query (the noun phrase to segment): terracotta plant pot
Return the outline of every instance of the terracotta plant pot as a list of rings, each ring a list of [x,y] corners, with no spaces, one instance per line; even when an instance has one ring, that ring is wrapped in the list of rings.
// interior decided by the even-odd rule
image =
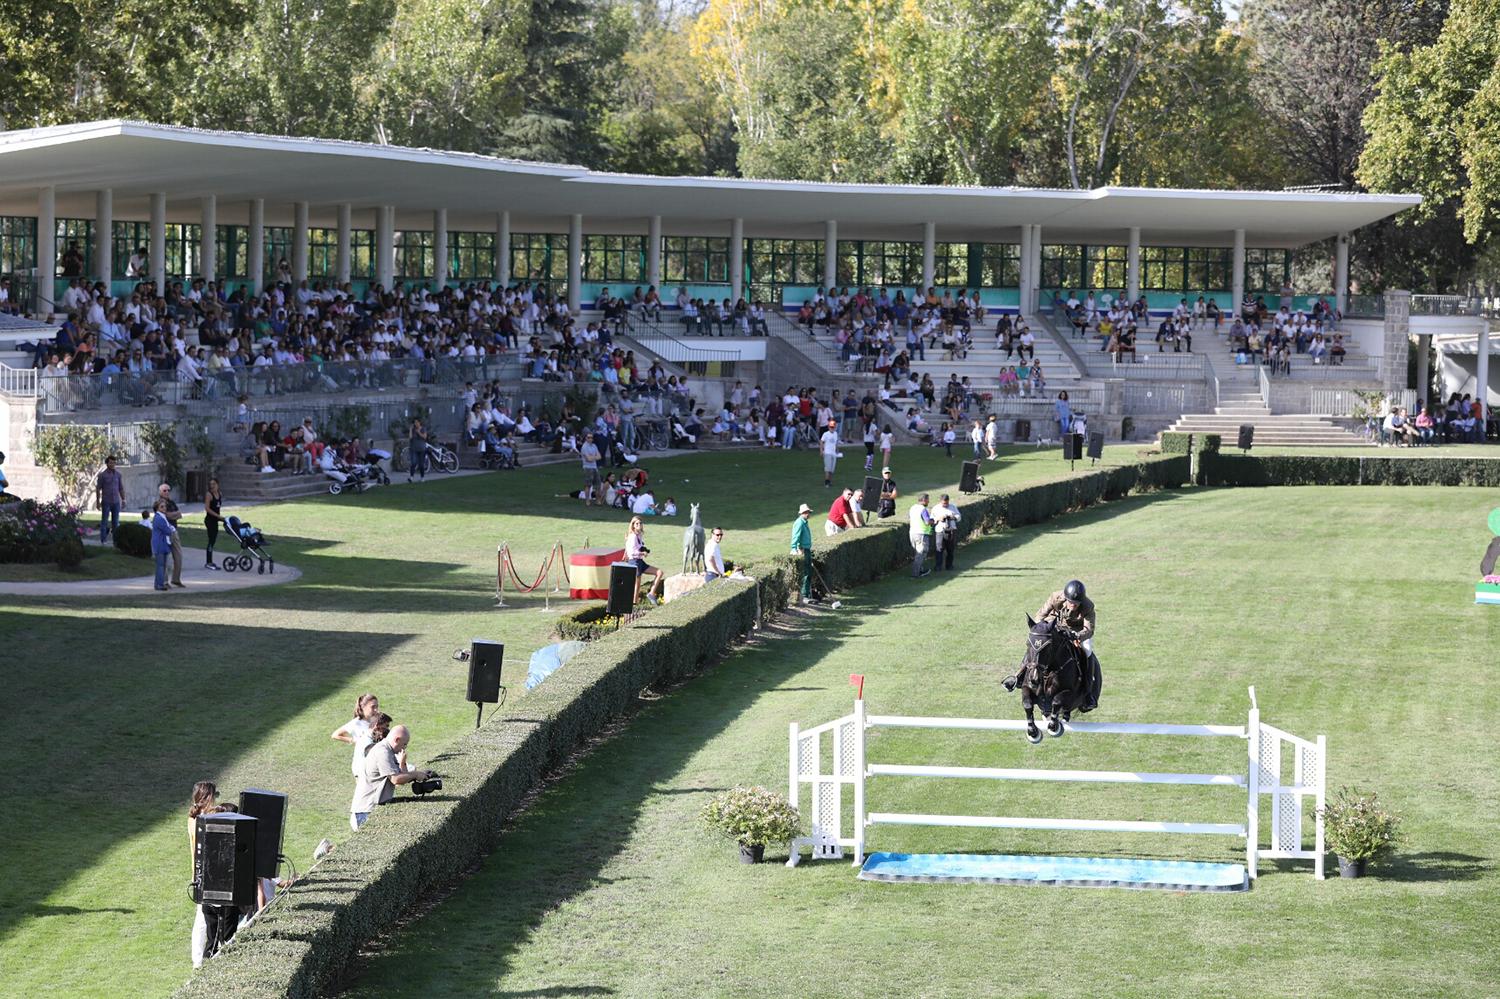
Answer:
[[[1347,878],[1357,878],[1365,875],[1368,861],[1364,858],[1350,860],[1339,855],[1338,860],[1340,877]]]
[[[765,848],[765,844],[748,845],[740,842],[739,847],[740,862],[746,864],[757,864],[763,862]]]

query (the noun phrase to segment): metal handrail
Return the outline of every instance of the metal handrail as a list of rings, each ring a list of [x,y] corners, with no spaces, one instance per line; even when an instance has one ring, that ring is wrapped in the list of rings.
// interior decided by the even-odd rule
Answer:
[[[697,347],[686,343],[668,333],[656,329],[652,332],[632,332],[628,335],[636,342],[666,360],[681,363],[736,362],[742,359],[742,351],[732,348],[718,349]],[[676,352],[684,354],[681,358],[668,356],[662,352],[662,346],[669,346]],[[652,324],[642,322],[646,327]]]
[[[1267,411],[1270,411],[1271,393],[1271,388],[1269,376],[1265,365],[1257,365],[1257,370],[1260,394],[1262,399],[1263,404]]]
[[[35,398],[38,394],[38,385],[37,370],[33,368],[15,368],[0,363],[0,395],[25,398]]]

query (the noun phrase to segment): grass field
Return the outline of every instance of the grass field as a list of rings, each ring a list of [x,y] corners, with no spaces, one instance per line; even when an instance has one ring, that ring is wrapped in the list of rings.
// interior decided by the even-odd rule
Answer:
[[[345,839],[351,786],[347,749],[327,736],[349,717],[357,693],[376,691],[389,714],[414,726],[413,758],[420,763],[473,724],[473,708],[462,699],[464,668],[450,654],[476,636],[507,642],[507,676],[519,678],[532,651],[546,642],[559,602],[546,614],[541,597],[507,597],[516,609],[493,609],[495,546],[509,541],[523,574],[536,571],[551,544],[623,543],[626,516],[553,497],[577,485],[576,468],[556,467],[454,479],[251,509],[245,516],[268,533],[277,558],[304,571],[298,583],[216,594],[190,589],[166,599],[119,597],[6,597],[0,609],[0,680],[12,710],[11,774],[0,802],[0,995],[166,995],[187,977],[190,918],[186,809],[193,781],[213,778],[229,797],[248,786],[287,790],[293,797],[285,850],[302,868],[320,838]],[[748,453],[677,456],[651,465],[658,496],[703,504],[705,522],[726,527],[725,556],[750,561],[785,551],[796,506],[804,500],[823,510],[830,499],[816,454]],[[907,491],[955,482],[960,462],[932,449],[905,449],[897,453],[898,483]],[[1018,449],[984,471],[990,485],[1041,480],[1067,472],[1057,453]],[[650,523],[647,537],[662,565],[677,561],[684,518]],[[184,539],[190,564],[202,542],[201,528],[189,526]],[[861,465],[852,448],[841,468],[857,480]],[[1111,448],[1107,461],[1130,461],[1135,448]]]
[[[637,716],[622,733],[544,793],[479,871],[425,917],[395,933],[352,986],[354,996],[989,996],[993,995],[1494,996],[1499,986],[1496,739],[1500,613],[1471,603],[1493,492],[1474,489],[1286,489],[1187,491],[1129,500],[982,541],[960,552],[961,576],[917,581],[898,576],[847,595],[841,612],[791,613],[772,632]],[[710,792],[745,782],[785,787],[788,722],[817,725],[850,711],[849,673],[865,672],[872,713],[1019,716],[1018,700],[996,684],[1021,654],[1023,619],[1061,579],[1083,577],[1100,606],[1099,650],[1107,676],[1099,720],[1244,723],[1249,684],[1256,685],[1265,721],[1305,737],[1328,734],[1330,783],[1374,789],[1405,818],[1406,844],[1364,881],[1313,880],[1310,863],[1266,862],[1252,892],[1228,895],[858,882],[847,864],[740,866],[732,844],[703,833],[696,816]],[[1245,801],[1241,790],[881,779],[871,785],[871,810],[1242,821]],[[1017,734],[888,729],[871,737],[871,761],[1204,772],[1241,770],[1244,747],[1235,741],[1073,736],[1032,748]],[[1244,855],[1236,839],[878,827],[873,849],[1129,855],[1235,861]]]
[[[72,580],[97,580],[148,576],[154,573],[154,561],[126,555],[111,547],[85,544],[85,560],[77,568],[62,570],[54,563],[0,563],[0,582],[64,582]]]

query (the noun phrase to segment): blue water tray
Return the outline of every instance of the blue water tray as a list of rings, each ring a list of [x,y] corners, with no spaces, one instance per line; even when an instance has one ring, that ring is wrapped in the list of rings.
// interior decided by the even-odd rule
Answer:
[[[1097,858],[955,854],[911,854],[879,852],[868,855],[860,871],[860,879],[890,882],[965,882],[1076,887],[1110,887],[1180,891],[1244,891],[1249,887],[1244,865],[1126,858]]]

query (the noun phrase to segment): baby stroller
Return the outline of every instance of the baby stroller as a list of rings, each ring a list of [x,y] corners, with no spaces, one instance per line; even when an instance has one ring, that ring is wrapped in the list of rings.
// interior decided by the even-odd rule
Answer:
[[[267,570],[267,565],[274,574],[274,559],[267,551],[268,542],[260,531],[247,522],[243,522],[231,514],[225,521],[229,533],[238,543],[241,550],[238,555],[233,554],[225,555],[220,565],[225,572],[239,571],[248,572],[253,564],[252,555],[258,562],[257,573],[264,574]]]

